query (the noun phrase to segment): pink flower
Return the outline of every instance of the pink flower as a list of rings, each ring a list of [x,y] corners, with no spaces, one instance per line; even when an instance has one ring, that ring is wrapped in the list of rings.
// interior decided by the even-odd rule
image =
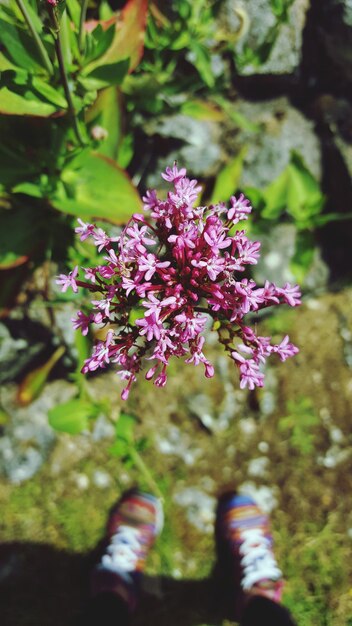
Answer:
[[[286,303],[293,307],[301,304],[301,298],[300,300],[301,294],[298,285],[292,286],[287,282],[283,288],[277,288],[277,294],[281,296]]]
[[[166,168],[166,172],[161,174],[162,178],[167,181],[176,183],[180,181],[181,179],[185,177],[186,173],[186,169],[182,167],[179,171],[178,169],[175,162],[172,169],[169,167]]]
[[[105,340],[96,343],[90,358],[85,361],[82,372],[86,373],[111,364],[116,366],[120,379],[128,382],[120,396],[127,400],[131,388],[144,364],[152,362],[145,377],[161,388],[167,383],[167,370],[171,357],[182,358],[190,365],[203,365],[206,378],[214,375],[214,368],[206,356],[205,328],[208,314],[216,323],[219,339],[238,369],[241,389],[264,385],[264,374],[260,369],[272,353],[277,353],[282,361],[299,351],[286,337],[277,345],[272,345],[270,337],[257,336],[255,330],[246,322],[246,316],[268,306],[286,304],[296,306],[300,301],[299,287],[288,284],[281,288],[267,281],[263,287],[258,287],[254,281],[241,273],[250,265],[258,264],[260,244],[249,240],[244,231],[230,231],[229,226],[247,218],[252,208],[242,194],[238,199],[232,196],[229,210],[224,203],[208,206],[194,206],[200,189],[196,180],[187,179],[185,168],[178,169],[175,163],[172,168],[167,168],[162,178],[173,185],[166,200],[159,199],[155,190],[147,191],[143,199],[146,215],[134,214],[118,237],[111,237],[102,229],[80,220],[77,232],[82,240],[91,237],[99,252],[103,251],[101,264],[84,270],[87,283],[79,282],[85,289],[94,293],[89,316],[79,311],[73,321],[75,327],[87,335],[90,323],[116,327],[116,334],[110,329]],[[68,276],[60,275],[58,281],[64,291],[71,286],[77,292],[77,266]],[[144,316],[135,314],[142,309]]]
[[[282,341],[281,342],[281,343],[273,347],[273,352],[276,352],[279,356],[281,360],[282,361],[284,361],[288,358],[293,356],[299,352],[299,349],[293,344],[289,342],[289,338],[287,334]]]
[[[169,261],[162,262],[157,260],[157,258],[154,254],[148,253],[147,255],[140,258],[138,263],[139,271],[145,272],[144,280],[148,281],[152,278],[157,269],[165,268],[171,265]]]
[[[228,211],[227,215],[228,219],[232,221],[234,225],[235,224],[243,220],[247,220],[250,213],[251,213],[252,209],[248,199],[247,200],[242,193],[238,199],[233,195],[230,200],[231,204],[231,208]]]
[[[85,335],[84,336],[88,334],[89,326],[91,322],[92,321],[90,316],[85,315],[82,311],[78,311],[77,313],[77,317],[76,318],[72,318],[73,326],[76,329],[81,329],[82,335]]]
[[[56,284],[61,285],[61,291],[65,293],[70,286],[76,294],[78,291],[78,287],[75,279],[78,273],[78,266],[74,266],[76,267],[67,275],[63,274],[60,274],[56,279]]]
[[[143,329],[139,331],[139,335],[146,335],[147,340],[150,341],[154,338],[158,340],[160,337],[160,331],[162,327],[161,321],[159,319],[159,311],[150,311],[145,314],[144,318],[136,320],[135,324]]]
[[[78,218],[78,223],[79,221],[80,226],[75,228],[75,232],[80,235],[80,240],[83,241],[89,237],[92,236],[95,231],[95,226],[92,224],[83,222],[82,220]]]

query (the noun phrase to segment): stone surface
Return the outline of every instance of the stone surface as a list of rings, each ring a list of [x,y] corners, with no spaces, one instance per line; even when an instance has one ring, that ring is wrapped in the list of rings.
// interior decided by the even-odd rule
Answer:
[[[215,510],[216,506],[216,500],[197,487],[189,487],[175,493],[173,497],[175,503],[186,509],[187,520],[199,530],[205,533],[213,533],[214,529]]]
[[[326,53],[332,62],[335,69],[342,77],[351,83],[352,77],[352,8],[350,0],[325,0],[322,6],[320,17],[318,36],[323,43]]]
[[[246,145],[246,152],[244,158],[243,171],[240,182],[241,187],[253,187],[261,189],[277,178],[289,163],[292,150],[300,155],[309,170],[319,182],[321,178],[321,150],[319,141],[314,132],[314,124],[303,116],[285,97],[261,102],[249,102],[242,100],[236,101],[236,107],[242,115],[257,126],[258,130],[254,131],[243,128],[231,133],[228,129],[224,138],[224,143],[228,148],[229,153],[234,154]]]
[[[144,125],[144,131],[149,135],[158,135],[171,140],[177,140],[178,148],[170,151],[165,157],[159,157],[153,173],[149,174],[146,185],[151,188],[160,187],[160,172],[176,160],[195,175],[205,177],[215,173],[222,157],[222,149],[220,145],[221,130],[218,122],[206,120],[198,120],[186,115],[179,114],[150,121]]]
[[[234,51],[237,68],[240,74],[247,76],[258,74],[290,74],[296,70],[301,60],[302,42],[302,35],[306,20],[306,14],[310,4],[310,0],[294,0],[285,3],[289,6],[286,19],[275,16],[271,0],[226,0],[222,15],[222,20],[229,33],[229,39],[234,38]]]

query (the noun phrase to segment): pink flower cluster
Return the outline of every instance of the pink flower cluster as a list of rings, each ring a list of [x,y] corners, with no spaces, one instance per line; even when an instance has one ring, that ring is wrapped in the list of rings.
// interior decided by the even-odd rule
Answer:
[[[90,324],[108,325],[106,339],[95,344],[91,357],[85,361],[82,372],[86,373],[105,367],[110,363],[117,364],[119,377],[127,382],[121,397],[126,400],[132,384],[145,361],[151,363],[144,377],[161,388],[167,383],[167,369],[171,357],[184,357],[186,363],[203,364],[206,378],[214,376],[214,368],[204,353],[205,338],[204,331],[208,318],[212,318],[220,340],[238,370],[241,388],[263,387],[264,377],[260,367],[269,355],[276,352],[282,361],[298,352],[287,336],[277,345],[272,345],[270,337],[257,336],[252,328],[244,322],[245,315],[269,306],[283,303],[293,306],[300,304],[300,289],[287,283],[283,288],[269,282],[259,288],[253,280],[242,276],[248,265],[257,264],[260,244],[249,240],[243,230],[234,230],[234,225],[248,218],[252,207],[242,194],[237,198],[232,196],[229,209],[223,203],[206,207],[194,207],[200,188],[195,180],[189,180],[183,168],[179,170],[176,164],[161,175],[173,186],[165,201],[158,198],[155,190],[148,191],[143,199],[146,215],[134,214],[118,238],[111,238],[102,229],[79,220],[79,226],[76,230],[82,241],[90,236],[100,252],[104,251],[104,263],[95,268],[83,268],[86,281],[77,280],[78,266],[68,276],[60,275],[57,280],[64,292],[70,286],[75,292],[80,285],[94,293],[89,315],[79,311],[73,321],[76,329],[87,335]]]

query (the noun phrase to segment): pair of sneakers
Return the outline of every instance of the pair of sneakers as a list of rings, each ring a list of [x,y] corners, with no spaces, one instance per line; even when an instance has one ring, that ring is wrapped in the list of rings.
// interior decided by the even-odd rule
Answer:
[[[226,579],[229,594],[233,603],[234,615],[238,620],[247,600],[253,596],[264,596],[277,603],[281,600],[283,582],[281,572],[277,565],[273,551],[273,544],[268,518],[259,508],[251,497],[230,493],[219,499],[215,528],[220,570]],[[108,521],[105,550],[100,562],[93,572],[92,579],[92,596],[102,593],[114,593],[124,600],[131,612],[135,609],[139,595],[140,579],[150,550],[163,525],[163,513],[161,501],[153,495],[136,490],[132,490],[124,495],[113,510]]]

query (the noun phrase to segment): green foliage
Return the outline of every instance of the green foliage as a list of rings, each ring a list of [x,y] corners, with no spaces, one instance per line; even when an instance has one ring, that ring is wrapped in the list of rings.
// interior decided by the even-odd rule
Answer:
[[[56,430],[72,434],[76,434],[87,428],[89,423],[89,419],[97,417],[98,407],[92,403],[85,401],[80,398],[78,398],[54,407],[49,411],[48,416],[50,426]]]
[[[121,131],[121,103],[116,89],[137,63],[142,52],[147,5],[146,0],[129,0],[122,14],[112,13],[109,23],[97,20],[94,28],[85,30],[85,3],[69,0],[66,11],[64,2],[58,3],[57,7],[44,3],[40,6],[30,0],[19,0],[0,7],[0,23],[2,46],[0,57],[1,84],[0,93],[0,127],[2,138],[0,149],[0,230],[5,239],[0,260],[0,269],[7,269],[21,263],[37,262],[46,255],[45,246],[51,242],[44,239],[40,224],[52,220],[52,226],[56,223],[55,210],[75,217],[103,219],[122,224],[141,206],[139,194],[120,164],[126,165],[131,158],[130,141]],[[94,132],[94,125],[100,125],[105,129],[100,140]],[[19,212],[23,215],[23,227],[14,228]],[[107,19],[107,7],[102,7],[103,19]],[[41,255],[36,253],[40,244]],[[71,242],[67,236],[66,247]],[[34,211],[37,217],[30,219]],[[30,223],[26,228],[27,216]]]
[[[278,178],[273,181],[263,192],[263,200],[265,205],[261,215],[266,219],[278,219],[285,211],[294,221],[299,231],[315,226],[315,218],[320,212],[324,204],[325,199],[321,192],[319,185],[304,163],[301,157],[297,153],[292,153],[290,162]]]
[[[136,418],[133,416],[126,413],[122,412],[119,417],[116,423],[115,433],[116,435],[116,441],[111,449],[111,453],[117,456],[120,456],[125,458],[129,456],[130,449],[134,446],[134,428],[136,424]]]
[[[215,203],[223,201],[224,202],[235,193],[238,187],[243,167],[243,160],[246,152],[246,148],[243,148],[236,157],[229,162],[219,173],[216,179],[210,202]]]
[[[293,402],[289,402],[287,407],[288,411],[288,415],[280,418],[278,427],[280,432],[289,436],[289,446],[303,456],[310,456],[314,451],[314,446],[316,434],[316,427],[319,423],[319,419],[316,415],[310,398],[302,397]]]

